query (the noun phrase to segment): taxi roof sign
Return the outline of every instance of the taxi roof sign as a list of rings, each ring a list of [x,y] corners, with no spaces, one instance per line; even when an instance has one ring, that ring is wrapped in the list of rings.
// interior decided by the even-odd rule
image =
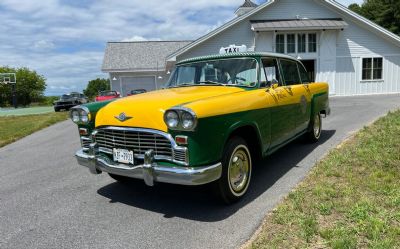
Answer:
[[[227,47],[221,47],[220,52],[218,53],[223,54],[236,53],[240,53],[247,52],[247,46],[245,45],[238,46],[234,45],[231,45]]]

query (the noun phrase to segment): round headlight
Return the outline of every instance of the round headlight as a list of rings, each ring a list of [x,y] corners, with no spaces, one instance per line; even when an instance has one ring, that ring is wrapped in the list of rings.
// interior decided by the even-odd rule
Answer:
[[[71,113],[71,118],[73,122],[78,123],[80,121],[79,114],[78,110],[73,110]]]
[[[89,122],[89,118],[88,114],[85,110],[81,110],[80,113],[80,121],[84,123],[88,123]]]
[[[195,119],[193,115],[191,113],[187,112],[183,112],[182,115],[182,127],[185,129],[192,129],[194,125]]]
[[[174,128],[178,127],[179,123],[179,117],[177,112],[173,111],[168,111],[165,116],[165,121],[168,127],[170,128]]]

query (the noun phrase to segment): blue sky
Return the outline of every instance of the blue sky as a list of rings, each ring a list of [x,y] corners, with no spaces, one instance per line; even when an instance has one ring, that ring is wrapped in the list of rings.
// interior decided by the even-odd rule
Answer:
[[[244,0],[198,0],[194,1],[172,0],[167,1],[163,0],[144,1],[140,0],[61,0],[0,0],[1,21],[0,30],[1,34],[0,43],[0,65],[16,67],[26,66],[45,76],[47,81],[46,95],[57,95],[72,91],[82,91],[90,79],[108,76],[101,72],[101,67],[106,41],[168,40],[186,40],[195,39],[233,18],[235,10]],[[347,5],[354,2],[361,3],[363,0],[337,0],[342,4]]]

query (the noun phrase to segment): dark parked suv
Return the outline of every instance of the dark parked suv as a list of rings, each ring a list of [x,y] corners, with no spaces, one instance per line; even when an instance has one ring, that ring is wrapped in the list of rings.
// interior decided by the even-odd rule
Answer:
[[[77,105],[84,104],[88,102],[88,100],[86,96],[80,93],[73,92],[71,93],[62,95],[59,100],[54,102],[54,108],[55,112],[57,112],[63,109],[68,110],[72,107],[76,106]]]

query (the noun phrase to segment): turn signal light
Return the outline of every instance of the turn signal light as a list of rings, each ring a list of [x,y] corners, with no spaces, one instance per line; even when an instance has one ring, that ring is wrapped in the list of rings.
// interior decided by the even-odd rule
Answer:
[[[86,128],[79,128],[79,134],[82,135],[88,135],[88,132]]]
[[[176,143],[180,145],[186,145],[188,144],[188,140],[187,136],[176,136],[175,139]]]

